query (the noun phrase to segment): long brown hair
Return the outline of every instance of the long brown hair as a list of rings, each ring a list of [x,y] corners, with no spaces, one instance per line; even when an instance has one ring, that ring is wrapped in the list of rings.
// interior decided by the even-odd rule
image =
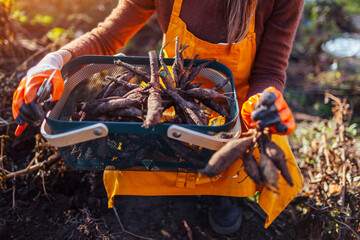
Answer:
[[[229,50],[232,44],[238,42],[242,40],[246,37],[250,24],[252,10],[253,10],[256,4],[257,0],[227,0],[227,15],[226,13],[228,24],[228,30],[227,41],[229,44]]]

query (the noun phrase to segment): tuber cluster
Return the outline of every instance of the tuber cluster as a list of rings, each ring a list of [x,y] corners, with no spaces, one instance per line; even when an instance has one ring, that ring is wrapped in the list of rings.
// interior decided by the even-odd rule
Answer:
[[[261,185],[268,189],[275,191],[278,187],[279,171],[289,185],[293,186],[292,179],[288,169],[285,153],[283,151],[275,142],[271,141],[271,134],[266,127],[264,130],[254,129],[249,131],[245,137],[228,142],[212,156],[205,167],[198,172],[203,173],[210,177],[218,176],[230,167],[233,163],[239,159],[242,159],[244,170],[247,174],[256,184]],[[260,151],[260,158],[258,162],[253,154],[254,150],[257,147]]]
[[[143,68],[128,63],[120,59],[113,61],[120,73],[116,76],[106,72],[104,78],[106,83],[89,101],[77,100],[78,104],[74,114],[70,117],[69,121],[138,122],[145,128],[149,128],[159,123],[193,124],[198,125],[220,125],[230,118],[227,100],[234,100],[226,95],[222,88],[229,83],[230,78],[225,78],[221,81],[215,83],[201,76],[200,72],[211,64],[215,60],[198,61],[198,56],[184,61],[184,51],[188,46],[179,45],[179,38],[175,38],[175,57],[172,64],[169,60],[164,59],[164,49],[167,44],[162,47],[158,57],[155,51],[149,51],[149,65]],[[116,169],[120,170],[132,168],[155,171],[160,167],[167,171],[182,169],[189,171],[205,167],[206,163],[205,159],[209,159],[214,151],[191,144],[180,142],[159,134],[149,134],[151,141],[139,134],[109,133],[107,138],[96,139],[89,142],[77,144],[71,148],[71,158],[90,167],[93,163],[98,168]],[[86,158],[90,161],[81,161]]]
[[[114,77],[110,76],[105,76],[109,83],[89,102],[81,103],[71,120],[84,121],[82,120],[99,121],[142,121],[145,128],[156,125],[161,122],[169,122],[181,124],[185,124],[208,125],[210,117],[214,115],[214,110],[219,115],[225,117],[229,117],[228,111],[220,101],[223,99],[231,99],[219,90],[228,83],[230,79],[225,79],[213,88],[207,88],[203,86],[205,84],[195,80],[202,69],[211,64],[215,60],[210,60],[197,64],[197,55],[185,67],[183,53],[188,46],[179,45],[179,41],[176,37],[176,54],[172,66],[165,65],[163,54],[166,43],[161,49],[159,57],[157,57],[156,51],[149,51],[150,73],[132,65],[120,60],[113,61],[115,64],[126,70]],[[136,82],[142,82],[143,84],[134,83],[134,78],[138,78]],[[171,117],[165,117],[170,113]],[[169,69],[171,67],[172,75]]]

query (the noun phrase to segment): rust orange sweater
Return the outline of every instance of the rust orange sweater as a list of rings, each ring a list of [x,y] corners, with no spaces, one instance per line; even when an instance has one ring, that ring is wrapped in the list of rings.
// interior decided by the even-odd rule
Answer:
[[[258,0],[258,3],[255,16],[256,25],[255,29],[257,50],[255,60],[250,78],[250,88],[248,93],[248,97],[254,94],[259,93],[269,86],[274,86],[282,92],[284,88],[286,79],[286,70],[293,41],[299,22],[303,8],[304,0]],[[112,55],[118,53],[119,49],[140,29],[156,11],[158,21],[164,33],[166,32],[170,18],[172,7],[174,0],[119,0],[118,5],[107,18],[94,29],[81,37],[69,43],[62,48],[71,52],[72,57],[91,54],[96,55]],[[227,30],[226,24],[224,0],[183,0],[182,10],[179,17],[188,25],[188,30],[201,39],[213,43],[222,43],[226,42]]]

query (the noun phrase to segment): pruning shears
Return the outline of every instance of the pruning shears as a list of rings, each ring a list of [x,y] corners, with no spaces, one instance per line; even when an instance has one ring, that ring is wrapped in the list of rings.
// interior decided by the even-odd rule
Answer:
[[[45,79],[42,83],[37,92],[37,97],[36,102],[42,105],[43,107],[46,102],[50,102],[52,99],[52,93],[51,95],[52,89],[52,85],[51,81],[54,76],[56,72],[56,69],[55,69],[50,76],[50,77]]]

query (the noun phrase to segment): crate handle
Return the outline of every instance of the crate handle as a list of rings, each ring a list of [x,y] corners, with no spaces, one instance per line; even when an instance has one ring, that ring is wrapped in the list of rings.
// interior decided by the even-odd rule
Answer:
[[[241,133],[241,126],[240,119],[238,118],[232,131],[233,132],[235,133],[233,137],[227,139],[214,137],[212,136],[177,125],[172,125],[168,128],[167,132],[167,136],[170,138],[188,143],[194,144],[211,150],[217,150],[219,149],[228,142],[234,139],[236,139],[240,137]]]
[[[46,118],[42,124],[40,129],[41,133],[51,145],[58,147],[63,147],[73,145],[79,143],[104,137],[108,136],[108,128],[105,124],[101,123],[97,123],[89,126],[78,129],[73,130],[63,133],[57,134],[53,134],[47,133],[50,129],[46,122]]]

